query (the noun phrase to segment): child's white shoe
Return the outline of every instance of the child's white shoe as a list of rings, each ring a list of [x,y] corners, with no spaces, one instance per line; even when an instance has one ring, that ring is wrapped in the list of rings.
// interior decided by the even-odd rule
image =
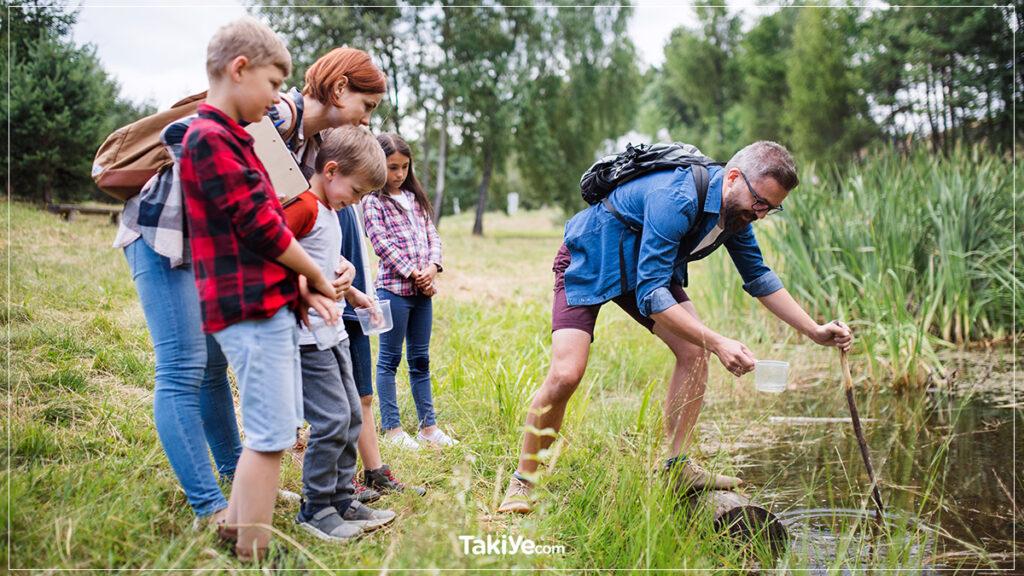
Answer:
[[[420,450],[420,445],[403,430],[400,430],[393,434],[385,434],[385,440],[391,444],[410,450]]]
[[[429,435],[424,435],[422,431],[418,432],[417,439],[422,442],[425,442],[438,447],[448,447],[457,445],[459,442],[449,436],[439,428],[435,428],[433,432]]]

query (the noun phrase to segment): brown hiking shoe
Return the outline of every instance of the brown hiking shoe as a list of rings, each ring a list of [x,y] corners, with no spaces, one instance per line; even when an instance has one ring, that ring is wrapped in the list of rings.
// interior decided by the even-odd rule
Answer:
[[[529,484],[513,476],[511,479],[503,501],[496,511],[502,513],[527,514],[531,512],[530,495],[532,488]]]
[[[742,480],[736,477],[711,473],[692,460],[688,458],[680,462],[675,459],[670,459],[665,468],[665,473],[669,474],[677,491],[682,493],[707,489],[724,490],[732,490],[743,484]]]

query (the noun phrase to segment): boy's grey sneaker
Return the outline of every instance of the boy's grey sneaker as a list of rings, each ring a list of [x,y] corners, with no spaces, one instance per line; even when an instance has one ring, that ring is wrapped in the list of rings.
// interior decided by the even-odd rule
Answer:
[[[334,542],[346,542],[363,534],[363,528],[357,523],[346,521],[333,506],[328,506],[318,511],[312,518],[305,519],[300,511],[296,518],[296,523],[302,528],[311,534],[321,539]]]
[[[361,526],[363,531],[369,532],[382,527],[392,522],[396,516],[394,512],[390,510],[377,510],[363,504],[357,500],[353,500],[348,509],[342,514],[342,518],[347,522]]]

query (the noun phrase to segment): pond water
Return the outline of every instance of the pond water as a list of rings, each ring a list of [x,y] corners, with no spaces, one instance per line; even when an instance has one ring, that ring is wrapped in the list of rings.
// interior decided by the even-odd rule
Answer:
[[[776,513],[791,533],[789,553],[779,561],[792,567],[843,572],[868,568],[901,568],[930,573],[949,568],[988,569],[1013,567],[1014,545],[1014,489],[1024,495],[1024,392],[1018,382],[1015,395],[1012,383],[1013,357],[1006,351],[996,354],[951,356],[949,366],[958,369],[952,384],[900,394],[857,387],[856,398],[887,516],[882,526],[875,525],[867,475],[854,434],[840,380],[805,383],[780,395],[758,394],[751,388],[750,397],[717,403],[714,411],[734,409],[733,417],[716,423],[729,459],[737,463],[752,495]],[[754,410],[756,415],[747,423],[735,416]],[[1024,534],[1024,526],[1017,525],[1017,540]]]

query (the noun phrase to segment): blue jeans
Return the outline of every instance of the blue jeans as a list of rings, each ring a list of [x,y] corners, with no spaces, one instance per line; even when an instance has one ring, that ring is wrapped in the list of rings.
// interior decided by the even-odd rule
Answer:
[[[360,323],[356,320],[350,320],[346,318],[343,323],[348,335],[347,345],[350,353],[356,389],[360,397],[373,396],[372,374],[373,368],[371,353],[371,347],[369,337],[363,334]]]
[[[421,295],[405,297],[380,288],[377,292],[378,299],[390,301],[393,329],[380,335],[380,347],[377,364],[377,389],[380,402],[381,426],[384,431],[400,428],[400,418],[397,404],[395,379],[397,370],[402,358],[402,344],[406,343],[408,358],[410,385],[421,429],[436,424],[432,396],[429,363],[429,346],[432,324],[432,299]]]
[[[212,452],[219,474],[223,477],[232,477],[242,449],[227,374],[227,361],[213,338],[202,333],[199,300],[191,267],[171,268],[168,259],[159,255],[141,237],[124,249],[153,343],[156,360],[156,381],[154,395],[154,414],[157,431],[164,450],[196,516],[206,516],[226,507],[227,503],[212,470],[208,448]]]

